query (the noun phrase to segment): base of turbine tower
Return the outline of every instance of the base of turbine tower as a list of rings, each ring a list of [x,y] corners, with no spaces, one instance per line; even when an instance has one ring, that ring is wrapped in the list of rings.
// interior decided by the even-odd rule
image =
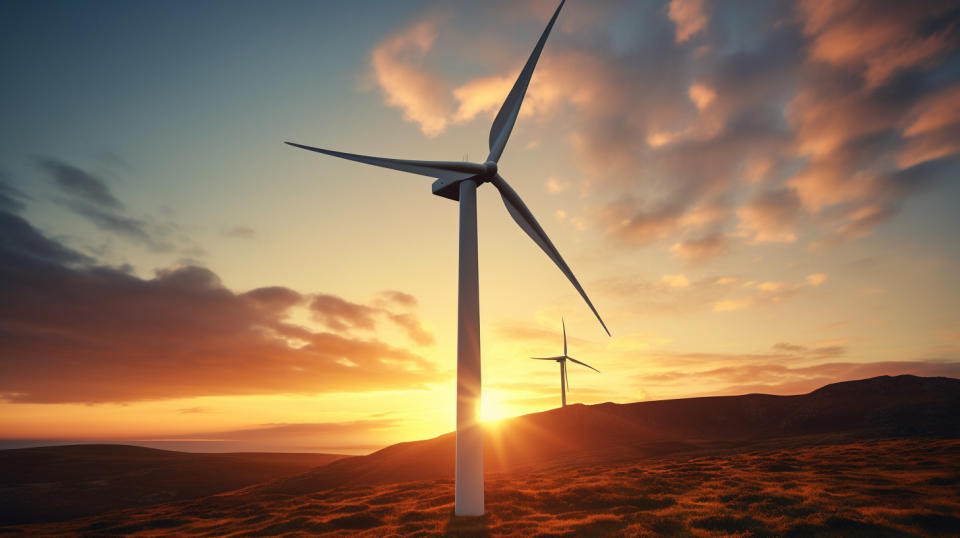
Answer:
[[[455,483],[455,506],[454,515],[459,516],[483,516],[485,512],[484,505],[484,493],[482,455],[482,427],[478,424],[457,433],[457,454],[458,462]]]

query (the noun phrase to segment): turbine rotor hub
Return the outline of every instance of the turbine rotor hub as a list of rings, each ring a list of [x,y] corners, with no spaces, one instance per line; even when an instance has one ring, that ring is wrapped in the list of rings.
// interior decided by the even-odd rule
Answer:
[[[498,167],[496,162],[487,160],[482,166],[484,170],[483,175],[484,179],[491,179],[495,177],[498,171]]]

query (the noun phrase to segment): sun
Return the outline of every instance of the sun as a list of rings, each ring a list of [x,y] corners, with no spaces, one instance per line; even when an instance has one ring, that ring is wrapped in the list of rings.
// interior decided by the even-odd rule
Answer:
[[[510,410],[503,402],[503,394],[494,389],[489,389],[484,391],[481,398],[480,415],[481,421],[486,422],[496,421],[511,416]]]

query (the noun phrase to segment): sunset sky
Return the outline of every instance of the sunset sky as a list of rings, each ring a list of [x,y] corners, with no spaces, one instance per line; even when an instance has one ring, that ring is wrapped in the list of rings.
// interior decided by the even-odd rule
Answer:
[[[43,440],[120,441],[193,450],[277,450],[357,453],[453,430],[456,350],[457,204],[431,194],[430,179],[351,163],[291,148],[284,141],[389,157],[483,161],[493,118],[557,1],[159,2],[0,2],[0,448]],[[491,419],[559,406],[559,366],[526,358],[561,353],[561,316],[566,321],[571,355],[603,373],[571,365],[569,402],[596,403],[753,392],[795,395],[835,381],[903,373],[960,377],[960,9],[952,2],[568,1],[549,39],[499,169],[528,204],[576,274],[614,335],[610,339],[563,275],[513,223],[491,185],[478,190],[484,413]]]

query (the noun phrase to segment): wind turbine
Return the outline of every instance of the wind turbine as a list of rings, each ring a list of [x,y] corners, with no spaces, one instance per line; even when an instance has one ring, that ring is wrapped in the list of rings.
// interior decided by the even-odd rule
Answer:
[[[510,215],[524,232],[545,252],[581,295],[609,336],[609,331],[580,284],[547,235],[517,193],[498,172],[498,163],[517,118],[526,91],[544,45],[566,0],[562,0],[550,20],[493,122],[489,136],[489,155],[484,163],[445,161],[425,161],[385,158],[347,153],[286,142],[292,146],[370,165],[436,178],[432,186],[433,194],[459,202],[459,273],[458,296],[456,471],[455,480],[455,515],[484,515],[482,431],[478,418],[481,392],[481,370],[479,314],[476,189],[480,184],[491,183],[496,187]]]
[[[565,330],[565,324],[562,318],[563,340],[563,355],[552,357],[531,357],[531,359],[538,360],[546,360],[555,361],[560,364],[561,378],[561,384],[562,406],[566,406],[566,391],[569,390],[569,383],[566,371],[566,361],[568,360],[586,367],[600,373],[598,370],[587,364],[568,356],[566,335]]]

